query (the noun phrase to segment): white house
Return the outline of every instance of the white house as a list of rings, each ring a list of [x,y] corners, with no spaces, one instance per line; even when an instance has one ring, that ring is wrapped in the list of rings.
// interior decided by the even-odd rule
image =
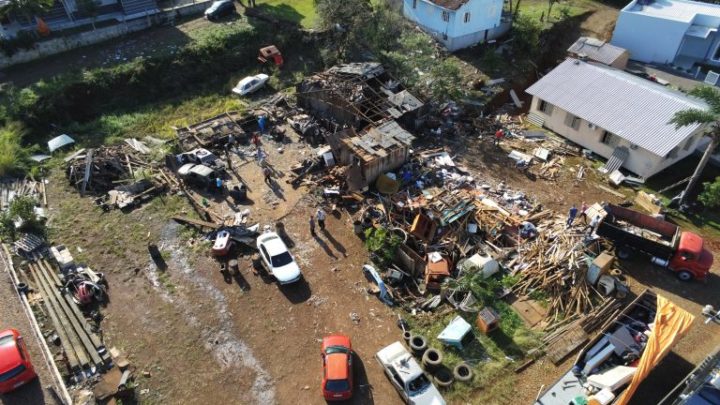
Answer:
[[[453,51],[467,47],[499,37],[508,31],[511,25],[510,17],[503,14],[503,0],[403,0],[403,12],[406,18],[412,21],[443,44],[448,50]]]
[[[607,159],[605,168],[609,173],[621,167],[646,179],[691,154],[704,134],[705,127],[696,124],[677,129],[669,122],[677,111],[693,108],[706,109],[707,105],[699,100],[623,71],[599,63],[587,62],[569,58],[525,91],[533,96],[529,120],[543,126]]]
[[[43,21],[53,31],[68,29],[89,24],[93,21],[97,23],[102,21],[113,20],[120,22],[128,21],[154,14],[160,11],[156,0],[97,0],[97,10],[94,18],[83,11],[77,0],[54,0],[51,9],[43,15],[29,18],[28,16],[12,14],[3,17],[0,21],[0,38],[11,38],[16,36],[19,31],[33,31],[38,29],[39,20]],[[5,5],[9,0],[0,0],[0,6]]]
[[[611,42],[614,45],[627,49],[630,53],[630,59],[648,63],[671,64],[688,69],[693,68],[695,64],[716,65],[720,66],[720,35],[718,31],[720,24],[720,5],[684,0],[634,0],[620,11]]]

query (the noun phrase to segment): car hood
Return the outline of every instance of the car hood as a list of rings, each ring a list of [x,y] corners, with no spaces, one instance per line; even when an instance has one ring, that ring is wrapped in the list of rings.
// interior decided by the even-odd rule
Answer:
[[[273,275],[278,281],[282,283],[291,281],[298,278],[301,273],[299,267],[294,261],[282,267],[273,268]]]
[[[417,405],[445,405],[446,403],[440,393],[434,385],[430,383],[430,385],[426,390],[419,394],[410,398],[412,404]]]

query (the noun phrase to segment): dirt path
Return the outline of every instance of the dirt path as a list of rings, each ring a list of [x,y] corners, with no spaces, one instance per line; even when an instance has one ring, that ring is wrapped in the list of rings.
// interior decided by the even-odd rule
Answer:
[[[0,395],[0,403],[8,405],[17,404],[37,405],[44,404],[58,404],[53,393],[48,387],[54,385],[51,372],[42,353],[41,344],[32,330],[31,323],[24,310],[13,285],[9,271],[6,266],[4,252],[0,261],[0,329],[13,328],[17,329],[25,340],[30,357],[38,378],[26,385],[7,395]]]

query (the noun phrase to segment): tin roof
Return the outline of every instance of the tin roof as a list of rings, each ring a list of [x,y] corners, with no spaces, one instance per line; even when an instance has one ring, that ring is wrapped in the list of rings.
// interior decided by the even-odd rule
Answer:
[[[624,48],[618,47],[597,39],[588,37],[580,37],[574,44],[569,47],[567,51],[570,53],[578,55],[583,55],[592,60],[600,62],[609,66],[625,53],[627,52]]]
[[[707,105],[700,100],[623,71],[595,63],[589,63],[569,58],[525,91],[580,118],[612,133],[659,156],[665,156],[697,129],[700,125],[691,125],[675,129],[674,124],[668,124],[676,112],[688,109],[706,109]]]
[[[427,0],[441,7],[452,10],[456,10],[469,1],[470,0]]]

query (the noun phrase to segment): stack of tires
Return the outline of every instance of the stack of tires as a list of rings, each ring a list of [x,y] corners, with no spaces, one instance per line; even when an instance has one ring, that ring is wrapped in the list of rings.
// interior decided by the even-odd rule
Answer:
[[[415,335],[405,332],[403,336],[415,356],[422,359],[421,363],[424,370],[431,374],[436,386],[441,389],[448,389],[456,381],[467,383],[471,381],[473,377],[472,368],[466,363],[461,363],[457,365],[451,370],[443,364],[443,355],[440,350],[433,348],[428,348],[427,340],[421,335]]]

